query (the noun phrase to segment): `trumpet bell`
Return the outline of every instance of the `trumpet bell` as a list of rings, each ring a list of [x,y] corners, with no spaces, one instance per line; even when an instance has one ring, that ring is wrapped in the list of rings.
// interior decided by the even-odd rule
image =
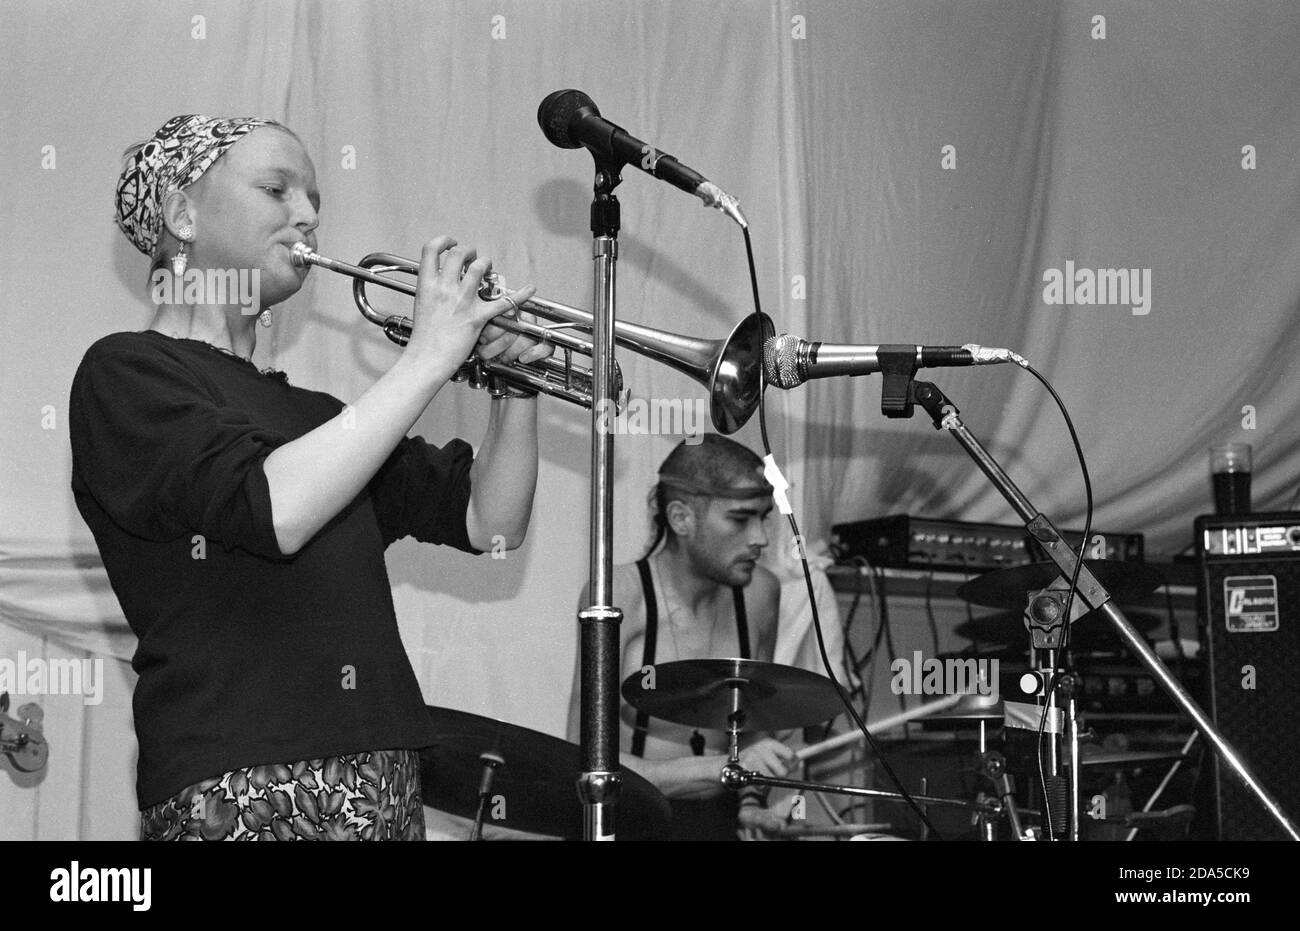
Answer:
[[[703,380],[709,390],[711,418],[715,429],[724,434],[731,434],[743,427],[758,406],[762,388],[763,347],[767,340],[775,335],[773,321],[765,314],[749,314],[735,327],[710,359],[710,369]]]

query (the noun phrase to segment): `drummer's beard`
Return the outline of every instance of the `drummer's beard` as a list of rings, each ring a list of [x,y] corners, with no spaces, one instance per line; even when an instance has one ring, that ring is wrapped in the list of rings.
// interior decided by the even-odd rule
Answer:
[[[692,551],[692,563],[698,572],[717,584],[726,587],[745,587],[752,581],[760,554],[750,549],[720,560],[714,551]]]

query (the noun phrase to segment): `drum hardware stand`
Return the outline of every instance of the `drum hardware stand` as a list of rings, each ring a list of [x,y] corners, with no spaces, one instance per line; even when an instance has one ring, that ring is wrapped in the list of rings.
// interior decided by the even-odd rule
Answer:
[[[1174,761],[1159,784],[1141,809],[1141,813],[1149,812],[1180,767],[1184,761],[1180,759]],[[1179,752],[1185,758],[1199,737],[1199,732],[1194,730]],[[1132,841],[1141,828],[1133,827],[1125,837],[1124,841]]]
[[[925,817],[922,821],[920,829],[921,834],[920,838],[923,842],[929,840],[929,829],[926,822],[928,818],[929,810],[929,805],[922,802],[919,806]],[[921,778],[921,797],[924,798],[928,791],[928,779],[923,775]]]
[[[1028,839],[1021,821],[1003,754],[997,751],[982,752],[980,759],[980,770],[994,785],[998,801],[1007,816],[1014,840],[1021,841]],[[983,811],[978,816],[982,841],[992,841],[996,839],[994,832],[996,820]]]
[[[741,704],[741,690],[748,682],[742,678],[735,678],[726,683],[731,690],[731,711],[728,717],[729,758],[721,773],[721,783],[734,791],[749,785],[792,789],[802,792],[822,792],[864,798],[906,800],[902,794],[890,791],[821,783],[767,776],[745,769],[739,761],[739,742],[746,716]],[[995,815],[1001,811],[1001,802],[979,798],[974,801],[913,794],[912,799],[917,802],[971,809],[982,814]]]
[[[1036,716],[1019,720],[1019,726],[1037,732],[1044,712],[1050,725],[1043,728],[1048,735],[1043,789],[1052,797],[1045,799],[1045,809],[1051,817],[1053,835],[1068,833],[1068,840],[1079,840],[1079,811],[1081,784],[1077,706],[1077,677],[1070,668],[1069,651],[1063,649],[1069,625],[1084,615],[1087,609],[1076,599],[1069,620],[1065,618],[1067,591],[1060,587],[1027,592],[1027,605],[1024,615],[1030,638],[1035,671],[1045,697],[1044,705],[1023,705],[1025,709],[1033,709]],[[1068,789],[1061,793],[1062,748],[1065,752],[1069,771]],[[1064,747],[1059,746],[1057,722],[1064,716]],[[1064,708],[1057,707],[1057,690],[1064,696]]]
[[[911,417],[915,403],[922,404],[936,428],[950,432],[1021,518],[1026,527],[1068,580],[1078,567],[1078,588],[1076,594],[1089,608],[1103,612],[1127,648],[1141,661],[1167,694],[1189,716],[1220,758],[1233,770],[1264,807],[1272,819],[1294,840],[1300,840],[1300,831],[1273,796],[1146,643],[1086,565],[1079,566],[1078,559],[1051,522],[1034,507],[995,460],[962,423],[957,407],[932,383],[913,381],[917,366],[914,347],[907,347],[911,352],[879,352],[883,374],[882,411],[888,417]]]
[[[1061,680],[1060,687],[1065,692],[1067,700],[1066,734],[1069,751],[1070,789],[1069,840],[1077,842],[1081,839],[1080,831],[1081,789],[1082,781],[1079,726],[1077,711],[1077,695],[1080,683],[1077,675],[1070,669]],[[1069,663],[1067,650],[1067,668],[1073,664]]]
[[[730,788],[737,789],[750,785],[792,789],[805,792],[816,792],[846,795],[854,797],[906,801],[905,797],[897,792],[765,776],[743,768],[734,754],[723,768],[722,783]],[[988,799],[966,800],[914,794],[910,797],[917,802],[963,808],[995,816],[1003,810],[1000,802]]]
[[[490,797],[497,768],[505,764],[505,759],[497,753],[490,751],[486,751],[478,757],[484,765],[481,779],[476,813],[469,841],[482,841],[483,820]]]
[[[614,400],[614,327],[616,315],[616,269],[621,208],[613,190],[621,181],[622,162],[593,153],[595,164],[594,196],[589,217],[593,240],[593,262],[591,455],[589,605],[577,614],[580,625],[580,738],[583,768],[577,787],[583,806],[583,835],[585,840],[615,840],[616,829],[615,810],[621,784],[618,754],[619,636],[622,611],[613,605],[613,430],[604,429],[604,418]]]

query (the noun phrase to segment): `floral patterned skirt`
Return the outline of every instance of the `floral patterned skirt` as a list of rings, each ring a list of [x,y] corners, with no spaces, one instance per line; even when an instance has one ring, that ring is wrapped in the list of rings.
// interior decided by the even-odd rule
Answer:
[[[424,818],[420,788],[420,759],[416,750],[383,750],[284,764],[260,765],[241,769],[189,786],[175,796],[142,811],[141,840],[425,840]]]

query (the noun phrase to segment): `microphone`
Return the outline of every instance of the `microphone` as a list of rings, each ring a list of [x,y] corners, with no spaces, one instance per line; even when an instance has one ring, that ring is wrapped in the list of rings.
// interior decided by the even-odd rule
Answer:
[[[551,93],[541,103],[538,110],[538,121],[546,138],[560,148],[586,147],[594,154],[632,165],[701,199],[706,206],[717,208],[737,222],[743,228],[747,228],[747,222],[735,198],[672,156],[632,136],[621,127],[603,118],[593,101],[580,90],[568,89]]]
[[[799,386],[809,379],[842,375],[855,376],[875,373],[882,370],[879,354],[883,352],[915,354],[917,368],[930,367],[947,367],[1007,363],[1011,362],[1027,367],[1027,361],[1011,350],[970,344],[959,346],[874,345],[831,344],[809,341],[789,334],[769,338],[764,345],[764,372],[768,383],[783,389],[789,389]]]

